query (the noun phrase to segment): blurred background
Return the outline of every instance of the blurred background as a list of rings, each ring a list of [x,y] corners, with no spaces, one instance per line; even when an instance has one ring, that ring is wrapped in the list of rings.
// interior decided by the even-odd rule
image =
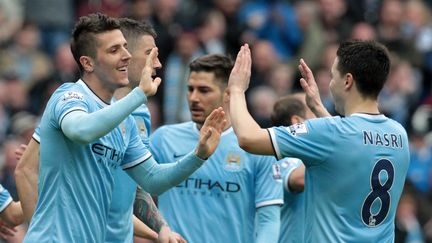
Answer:
[[[399,205],[396,224],[396,242],[432,242],[432,23],[432,0],[266,0],[87,0],[0,0],[0,182],[18,201],[13,171],[16,165],[14,150],[22,143],[27,144],[52,92],[64,82],[75,82],[79,76],[78,68],[70,52],[69,38],[72,27],[79,17],[93,12],[101,12],[114,17],[126,17],[152,22],[158,35],[156,42],[163,67],[159,73],[163,81],[156,96],[149,100],[153,130],[160,125],[190,120],[186,97],[189,62],[201,55],[212,53],[226,53],[234,58],[241,44],[249,43],[252,49],[253,63],[251,82],[247,95],[250,111],[263,128],[270,125],[269,116],[275,101],[280,97],[300,90],[297,66],[299,58],[304,58],[314,72],[324,103],[328,110],[335,114],[328,87],[330,80],[330,70],[339,42],[348,39],[371,39],[380,41],[391,50],[392,66],[388,80],[379,98],[381,111],[402,124],[408,131],[411,144],[411,161],[406,188]],[[15,238],[6,239],[9,242],[21,242],[25,229],[22,225]]]

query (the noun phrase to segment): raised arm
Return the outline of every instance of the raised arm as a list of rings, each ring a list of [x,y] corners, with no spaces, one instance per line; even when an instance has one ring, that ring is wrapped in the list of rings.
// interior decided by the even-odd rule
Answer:
[[[21,203],[22,210],[24,215],[24,221],[30,222],[32,216],[34,212],[36,206],[38,195],[38,185],[39,163],[39,144],[33,137],[25,149],[25,147],[21,147],[24,151],[21,156],[16,167],[15,172],[15,177],[17,190]],[[18,157],[20,151],[16,151]]]
[[[152,78],[154,59],[156,59],[158,54],[157,48],[153,48],[147,59],[146,64],[143,69],[141,79],[139,86],[134,89],[125,97],[111,105],[92,113],[88,113],[81,110],[76,110],[64,115],[61,121],[61,129],[68,138],[78,143],[87,144],[107,134],[116,127],[130,114],[147,100],[145,96],[150,96],[155,94],[160,83],[161,79],[157,77],[154,79]]]
[[[274,154],[269,134],[266,130],[261,128],[251,116],[247,109],[245,93],[248,87],[251,73],[251,53],[248,44],[244,44],[241,48],[238,54],[229,79],[228,90],[230,97],[230,116],[232,125],[239,142],[241,148],[251,153],[268,155],[272,155]]]
[[[177,185],[185,179],[202,165],[207,158],[215,151],[220,140],[220,136],[226,123],[225,115],[221,107],[213,111],[207,118],[203,126],[200,131],[200,138],[196,150],[174,163],[163,164],[161,165],[156,162],[152,156],[148,158],[145,162],[133,167],[124,170],[146,191],[154,195],[160,194],[169,189]]]
[[[315,115],[317,117],[327,117],[331,115],[324,106],[321,100],[318,87],[315,80],[314,76],[312,72],[304,60],[300,58],[300,63],[298,67],[302,77],[300,80],[300,83],[306,95],[306,103],[311,110]]]

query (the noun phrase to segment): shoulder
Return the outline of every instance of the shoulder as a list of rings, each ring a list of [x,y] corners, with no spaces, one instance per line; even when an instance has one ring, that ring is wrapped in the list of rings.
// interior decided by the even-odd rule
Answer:
[[[165,125],[164,125],[156,129],[152,135],[152,137],[155,136],[159,136],[164,135],[168,133],[171,134],[175,134],[179,135],[183,133],[189,133],[193,132],[194,127],[194,123],[192,122],[184,122],[184,123]]]

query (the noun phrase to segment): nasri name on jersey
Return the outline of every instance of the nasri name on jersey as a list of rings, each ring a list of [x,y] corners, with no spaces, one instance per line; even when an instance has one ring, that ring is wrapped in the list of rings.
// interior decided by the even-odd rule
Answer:
[[[364,145],[371,145],[387,147],[398,148],[402,149],[404,145],[402,141],[402,135],[400,134],[386,133],[381,133],[370,131],[363,131],[363,141]]]

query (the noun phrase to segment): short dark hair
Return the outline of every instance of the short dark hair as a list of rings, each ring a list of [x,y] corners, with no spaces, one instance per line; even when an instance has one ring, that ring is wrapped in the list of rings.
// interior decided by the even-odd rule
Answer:
[[[205,55],[198,58],[191,62],[189,66],[191,72],[201,72],[201,71],[214,73],[216,79],[222,84],[227,85],[228,81],[231,71],[234,65],[234,61],[228,56],[220,54],[208,54],[210,55]]]
[[[73,56],[79,67],[82,72],[83,68],[79,60],[81,56],[89,56],[95,58],[96,56],[96,47],[98,44],[95,35],[121,28],[117,19],[116,19],[100,13],[95,13],[80,17],[74,28],[72,32],[71,49]]]
[[[287,126],[292,125],[291,121],[291,117],[295,115],[305,118],[306,114],[306,104],[301,99],[298,92],[298,94],[293,94],[285,96],[281,98],[274,104],[273,109],[271,116],[271,119],[273,126]]]
[[[158,37],[157,36],[156,32],[151,24],[147,22],[134,20],[129,18],[119,18],[120,28],[128,44],[128,48],[132,50],[135,48],[138,39],[142,36],[149,35],[153,37],[154,38]]]
[[[343,75],[351,73],[355,81],[356,86],[360,93],[366,97],[377,98],[379,93],[383,87],[389,73],[390,67],[390,60],[388,52],[385,46],[374,41],[364,41],[352,40],[341,43],[337,51],[338,63],[337,70]]]

